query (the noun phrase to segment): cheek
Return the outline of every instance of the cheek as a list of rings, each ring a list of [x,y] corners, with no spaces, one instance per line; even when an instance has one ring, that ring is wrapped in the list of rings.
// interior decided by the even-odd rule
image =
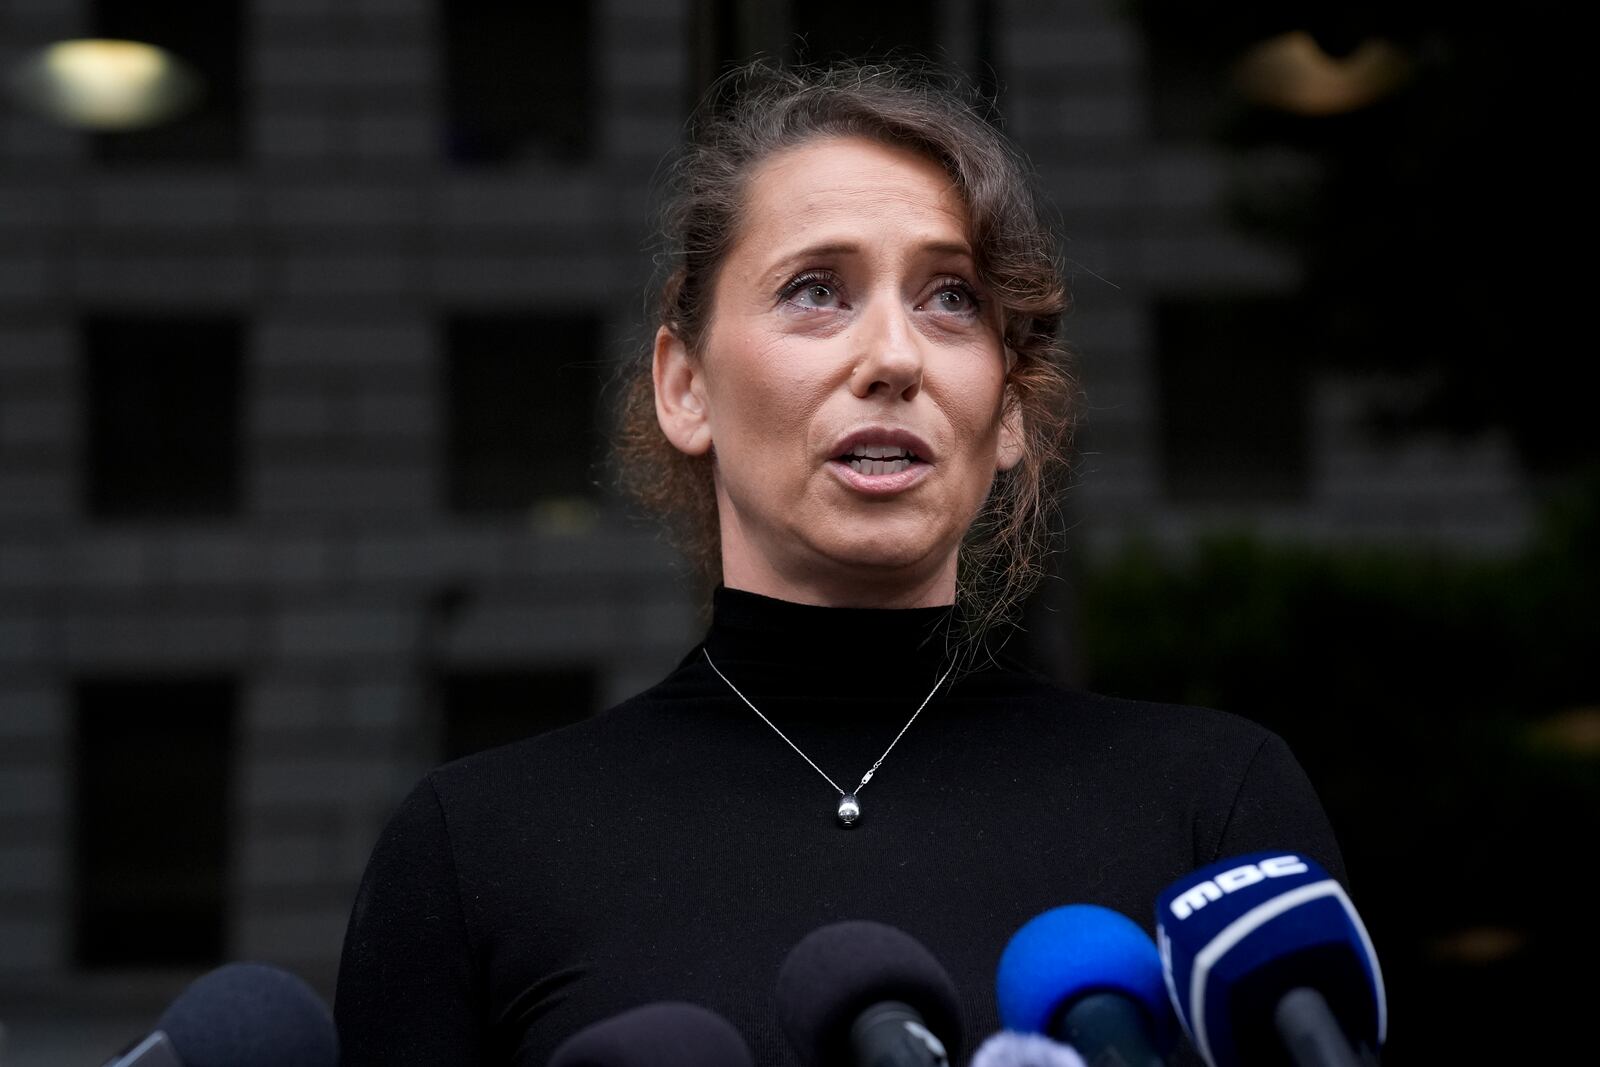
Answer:
[[[953,396],[952,420],[961,434],[973,443],[973,450],[988,456],[992,454],[998,440],[1004,390],[1004,370],[992,353],[974,353],[967,373],[961,376]]]
[[[807,431],[825,393],[818,376],[809,372],[804,353],[785,345],[782,340],[760,335],[731,336],[721,352],[722,359],[712,369],[713,444],[721,443],[725,453],[731,449],[756,450],[756,463],[808,448]]]

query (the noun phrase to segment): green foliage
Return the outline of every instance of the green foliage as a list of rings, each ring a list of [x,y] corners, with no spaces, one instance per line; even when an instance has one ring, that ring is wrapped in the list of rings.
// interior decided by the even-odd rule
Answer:
[[[1348,725],[1386,716],[1394,704],[1414,703],[1417,716],[1433,724],[1486,714],[1537,715],[1583,699],[1600,699],[1593,667],[1583,650],[1594,648],[1600,604],[1583,596],[1597,585],[1578,560],[1564,568],[1555,552],[1545,548],[1515,560],[1499,561],[1381,550],[1342,551],[1268,544],[1241,534],[1204,540],[1187,559],[1170,559],[1140,545],[1085,578],[1082,601],[1087,655],[1097,689],[1151,694],[1198,704],[1226,703],[1276,720],[1335,719]]]
[[[1600,710],[1600,481],[1550,507],[1535,545],[1515,559],[1491,560],[1412,550],[1341,550],[1272,544],[1242,534],[1212,538],[1179,559],[1138,545],[1080,578],[1081,630],[1092,689],[1121,695],[1226,708],[1261,722],[1286,737],[1320,792],[1344,848],[1363,913],[1393,974],[1392,993],[1424,1031],[1400,1039],[1393,1062],[1429,1062],[1431,1033],[1477,1001],[1560,996],[1558,970],[1586,961],[1570,936],[1589,894],[1577,877],[1539,877],[1600,837],[1600,781],[1593,748],[1547,728],[1554,716],[1580,709]],[[1449,934],[1483,928],[1512,930],[1519,948],[1507,957],[1465,964],[1438,946]]]

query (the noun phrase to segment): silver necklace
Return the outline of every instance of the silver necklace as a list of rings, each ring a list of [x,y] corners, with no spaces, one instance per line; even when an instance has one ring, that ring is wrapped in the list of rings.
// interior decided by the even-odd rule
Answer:
[[[858,795],[871,780],[874,774],[893,748],[938,691],[953,670],[953,665],[944,672],[910,718],[852,791],[847,793],[750,701],[719,669],[709,655],[709,651],[703,648],[703,653],[709,666],[728,686],[740,700],[754,712],[841,795],[836,814],[843,826],[851,827],[860,819],[861,811]]]

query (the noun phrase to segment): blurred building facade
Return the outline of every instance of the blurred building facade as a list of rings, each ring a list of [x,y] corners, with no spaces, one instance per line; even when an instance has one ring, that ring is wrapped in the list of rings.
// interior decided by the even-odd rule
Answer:
[[[1093,553],[1142,535],[1173,546],[1221,524],[1322,541],[1436,540],[1492,551],[1518,545],[1528,526],[1526,487],[1502,441],[1375,440],[1358,417],[1367,381],[1309,374],[1294,339],[1315,330],[1284,301],[1300,280],[1294,255],[1238,233],[1223,207],[1231,163],[1204,143],[1166,135],[1153,118],[1152,60],[1136,25],[1106,0],[876,5],[870,24],[841,31],[858,5],[622,0],[554,7],[397,0],[252,0],[191,6],[9,0],[0,3],[0,68],[48,41],[99,34],[170,41],[212,80],[208,105],[171,131],[89,135],[10,109],[0,116],[0,1019],[27,1038],[32,1018],[151,1015],[189,975],[229,958],[277,961],[330,991],[354,888],[382,821],[420,772],[448,757],[588,714],[652,683],[691,645],[699,625],[690,588],[656,533],[632,521],[606,485],[601,390],[616,365],[644,344],[652,184],[695,98],[724,63],[753,54],[828,53],[895,46],[942,55],[996,89],[1007,128],[1031,156],[1062,218],[1077,300],[1066,334],[1081,356],[1086,405],[1079,479],[1067,502],[1081,551]]]

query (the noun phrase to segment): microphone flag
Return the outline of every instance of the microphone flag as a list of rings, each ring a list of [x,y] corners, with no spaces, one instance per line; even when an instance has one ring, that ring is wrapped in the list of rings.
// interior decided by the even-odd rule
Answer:
[[[1157,904],[1157,942],[1167,989],[1180,1021],[1196,1049],[1211,1067],[1280,1061],[1275,1015],[1279,1002],[1295,988],[1310,988],[1322,994],[1348,1039],[1376,1051],[1386,1037],[1387,1006],[1381,970],[1367,930],[1343,888],[1314,861],[1294,852],[1258,852],[1221,861],[1182,877],[1160,895]]]

